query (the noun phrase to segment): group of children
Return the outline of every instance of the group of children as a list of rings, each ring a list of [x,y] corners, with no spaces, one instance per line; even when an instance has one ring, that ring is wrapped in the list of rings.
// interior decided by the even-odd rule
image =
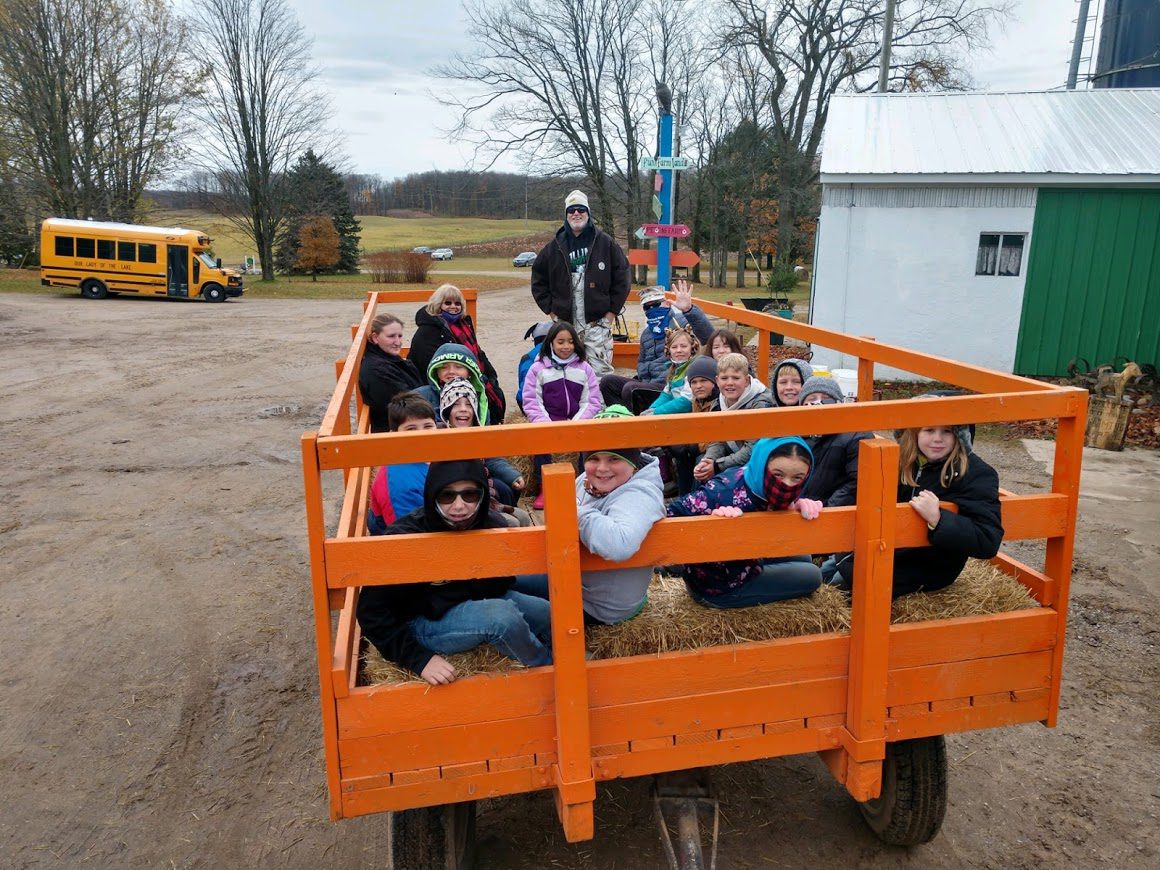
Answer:
[[[636,553],[654,523],[665,516],[734,516],[763,510],[790,510],[811,521],[825,509],[855,503],[858,443],[870,433],[857,433],[668,445],[653,451],[618,449],[588,453],[576,482],[580,540],[592,552],[616,563]],[[551,662],[547,576],[534,575],[442,584],[423,583],[363,589],[357,613],[365,636],[383,654],[434,684],[452,681],[456,674],[443,655],[486,643],[530,667]],[[988,558],[997,554],[1002,535],[997,473],[974,453],[966,427],[927,427],[895,433],[901,450],[898,501],[908,503],[928,525],[928,547],[895,551],[894,595],[939,589],[955,581],[969,557]],[[668,363],[664,379],[640,414],[719,413],[761,408],[836,404],[845,398],[833,378],[815,375],[807,361],[792,359],[778,363],[768,388],[755,376],[735,334],[723,329],[707,335],[703,350],[684,305],[685,322],[669,326],[656,347]],[[371,535],[531,524],[532,519],[517,506],[528,482],[505,458],[468,462],[416,463],[381,467],[373,481],[367,527]],[[853,554],[834,554],[817,563],[811,555],[696,563],[665,568],[681,576],[692,599],[708,607],[738,608],[809,595],[825,581],[852,592]],[[632,414],[623,404],[604,406],[609,391],[587,363],[583,340],[571,324],[558,321],[539,331],[535,357],[521,368],[520,403],[529,422],[615,418]],[[390,432],[487,425],[486,387],[473,353],[462,345],[444,344],[431,356],[425,384],[391,398],[384,416]],[[583,572],[585,622],[604,625],[632,618],[644,607],[652,567]],[[611,388],[630,400],[658,383],[622,380]],[[672,461],[679,495],[666,504],[661,461]],[[373,366],[384,369],[385,342],[372,332]],[[957,513],[940,507],[940,501],[956,505]],[[536,476],[547,456],[536,456]],[[531,505],[543,508],[542,494]]]

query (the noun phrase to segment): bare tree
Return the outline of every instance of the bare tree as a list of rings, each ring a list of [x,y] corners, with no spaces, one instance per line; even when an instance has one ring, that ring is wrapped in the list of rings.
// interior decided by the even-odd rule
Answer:
[[[3,116],[2,128],[13,144],[13,168],[41,210],[58,216],[132,220],[138,216],[145,187],[162,174],[176,156],[183,110],[196,84],[180,51],[181,25],[165,0],[2,0],[0,7],[0,112]]]
[[[318,71],[311,58],[312,42],[284,0],[205,0],[191,31],[191,46],[196,57],[205,65],[208,100],[203,112],[211,132],[200,140],[199,152],[208,166],[214,168],[215,188],[212,198],[221,213],[252,238],[260,259],[263,280],[274,280],[273,246],[285,219],[288,200],[280,182],[293,160],[310,146],[321,152],[331,105],[315,87]]]
[[[468,7],[469,32],[477,48],[436,69],[436,74],[462,86],[441,100],[459,110],[460,120],[453,134],[473,144],[488,168],[503,154],[522,151],[543,162],[542,174],[580,174],[587,179],[598,221],[611,233],[619,222],[631,231],[642,196],[638,167],[642,137],[653,122],[653,84],[646,61],[648,40],[644,0],[496,0]]]
[[[772,131],[779,190],[779,258],[789,258],[797,210],[817,175],[817,157],[832,95],[840,91],[868,90],[875,84],[886,0],[813,0],[807,3],[723,0],[724,14],[719,34],[722,45],[736,50],[753,52],[763,60],[768,87],[760,120]],[[984,42],[988,24],[1006,11],[1005,3],[989,4],[983,0],[897,0],[890,77],[892,89],[956,88],[967,82],[958,55]]]

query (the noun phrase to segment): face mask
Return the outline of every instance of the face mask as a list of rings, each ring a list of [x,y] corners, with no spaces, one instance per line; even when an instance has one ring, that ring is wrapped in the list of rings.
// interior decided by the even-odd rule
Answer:
[[[647,327],[656,337],[663,340],[666,330],[671,323],[672,309],[664,306],[659,306],[645,312]]]
[[[461,530],[470,526],[478,514],[478,508],[465,519],[457,521],[453,520],[448,516],[443,507],[436,500],[435,505],[436,511],[452,530]]]
[[[797,498],[805,483],[790,486],[775,477],[772,473],[767,471],[764,481],[765,496],[770,510],[778,510],[787,509]]]
[[[555,352],[551,352],[551,357],[558,365],[565,365],[577,359],[577,355],[574,353],[566,358],[559,357]]]
[[[450,323],[456,323],[460,318],[463,312],[450,312],[445,310],[441,310],[440,315],[444,320]]]

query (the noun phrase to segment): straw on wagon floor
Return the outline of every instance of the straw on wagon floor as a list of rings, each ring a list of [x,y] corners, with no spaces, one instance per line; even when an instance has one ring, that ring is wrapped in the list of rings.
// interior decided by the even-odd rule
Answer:
[[[590,658],[597,659],[641,655],[848,630],[850,623],[849,598],[834,587],[824,586],[809,597],[738,610],[718,610],[698,605],[687,594],[682,579],[656,574],[650,587],[648,603],[640,615],[622,624],[587,628],[587,646]],[[957,581],[946,589],[931,593],[916,593],[894,600],[892,607],[892,623],[906,623],[1007,612],[1040,606],[1021,583],[987,562],[971,559]],[[469,652],[446,656],[461,676],[521,670],[522,666],[485,645]],[[419,677],[385,660],[369,643],[363,658],[363,683],[368,684],[415,682]]]

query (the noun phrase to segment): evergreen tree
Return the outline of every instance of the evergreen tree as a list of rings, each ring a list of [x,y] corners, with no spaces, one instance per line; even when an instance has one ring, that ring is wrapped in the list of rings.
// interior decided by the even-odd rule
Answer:
[[[336,169],[308,149],[287,174],[285,180],[290,202],[289,217],[276,249],[274,266],[280,272],[302,271],[297,265],[302,227],[308,219],[325,216],[332,220],[339,237],[339,256],[335,271],[354,274],[358,271],[359,249],[361,226],[352,212],[343,178]]]

